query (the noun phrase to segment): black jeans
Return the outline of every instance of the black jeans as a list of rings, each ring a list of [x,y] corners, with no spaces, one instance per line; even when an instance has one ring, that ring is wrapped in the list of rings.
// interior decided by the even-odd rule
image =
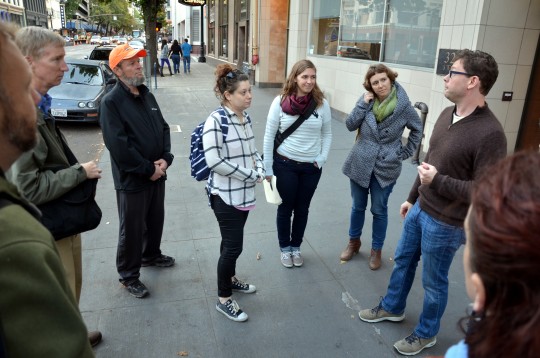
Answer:
[[[280,248],[291,247],[299,247],[303,241],[304,234],[307,224],[310,203],[316,189],[321,176],[322,170],[318,168],[312,163],[297,162],[275,154],[273,166],[274,174],[277,179],[277,188],[283,202],[279,205],[277,211],[277,229],[279,244]]]
[[[211,195],[211,206],[217,219],[219,225],[222,238],[220,246],[220,255],[217,267],[218,297],[229,297],[232,295],[231,278],[235,276],[235,272],[236,262],[242,251],[243,247],[243,231],[249,212],[236,209],[235,207],[228,205],[217,195]]]
[[[140,277],[141,260],[150,261],[161,255],[160,246],[162,237],[164,218],[165,182],[160,180],[139,192],[130,192],[116,191],[119,220],[119,238],[117,252],[117,270],[120,276],[120,283],[131,283]]]

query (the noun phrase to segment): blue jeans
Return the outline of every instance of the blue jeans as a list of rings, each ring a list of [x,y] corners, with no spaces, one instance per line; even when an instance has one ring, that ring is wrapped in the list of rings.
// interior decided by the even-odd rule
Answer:
[[[395,182],[384,188],[381,187],[373,174],[370,180],[369,188],[362,187],[352,180],[350,182],[352,201],[352,205],[350,221],[349,236],[352,239],[360,238],[365,220],[365,211],[367,207],[368,194],[371,194],[371,212],[373,215],[372,238],[372,249],[377,250],[382,249],[385,240],[388,223],[388,200],[395,184]]]
[[[171,59],[173,63],[174,73],[179,73],[180,55],[176,54],[171,54]]]
[[[414,331],[419,338],[430,338],[436,336],[439,330],[441,319],[446,307],[448,298],[448,272],[456,251],[465,243],[465,236],[463,228],[450,225],[435,219],[422,210],[417,202],[409,211],[405,219],[402,234],[395,253],[395,265],[390,280],[387,293],[382,302],[382,309],[395,314],[401,314],[405,311],[406,300],[414,280],[416,268],[419,260],[422,255],[422,283],[424,290],[423,310]]]
[[[279,156],[274,156],[273,170],[277,180],[277,188],[283,203],[279,205],[277,211],[277,229],[279,244],[280,248],[292,247],[299,248],[303,240],[305,229],[307,225],[308,215],[310,203],[316,189],[321,176],[322,170],[318,168],[312,163],[306,163],[285,159]],[[291,216],[294,214],[291,226]]]
[[[190,63],[191,59],[190,55],[186,56],[183,56],[183,61],[184,73],[186,73],[186,69],[187,67],[187,71],[191,72],[190,71]]]
[[[168,58],[161,58],[161,66],[162,74],[163,74],[164,66],[166,63],[169,69],[169,73],[170,71],[172,74],[170,63]]]

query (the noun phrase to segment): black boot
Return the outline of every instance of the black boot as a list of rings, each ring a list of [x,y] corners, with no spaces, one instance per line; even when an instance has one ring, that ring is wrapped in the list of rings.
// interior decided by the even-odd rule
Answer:
[[[170,65],[169,68],[170,76],[174,76],[173,75]]]
[[[161,68],[158,69],[161,77],[164,77],[163,70],[162,66]]]

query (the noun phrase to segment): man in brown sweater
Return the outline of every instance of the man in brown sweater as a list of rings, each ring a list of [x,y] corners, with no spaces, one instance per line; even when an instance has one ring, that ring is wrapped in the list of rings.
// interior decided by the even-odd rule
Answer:
[[[492,56],[480,51],[462,50],[457,54],[448,74],[444,78],[444,95],[456,105],[443,109],[434,127],[430,140],[430,146],[424,162],[418,167],[418,175],[406,202],[401,205],[400,212],[404,219],[404,228],[395,255],[395,264],[388,287],[387,293],[376,307],[359,312],[360,319],[367,322],[393,321],[398,322],[403,320],[407,297],[413,282],[418,261],[422,255],[422,281],[424,292],[423,310],[413,333],[393,345],[403,355],[414,355],[435,344],[441,321],[448,300],[448,273],[455,253],[465,241],[463,222],[469,206],[471,188],[482,169],[506,156],[507,144],[502,126],[488,107],[485,98],[498,77],[498,65]]]

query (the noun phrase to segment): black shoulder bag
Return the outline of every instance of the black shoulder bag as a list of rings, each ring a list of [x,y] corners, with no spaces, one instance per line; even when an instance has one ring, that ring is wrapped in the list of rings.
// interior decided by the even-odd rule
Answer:
[[[102,217],[102,212],[95,200],[96,189],[97,185],[97,179],[87,179],[58,198],[38,206],[42,214],[42,223],[53,235],[56,240],[94,229],[99,225]],[[77,159],[64,141],[63,137],[57,127],[55,128],[71,166],[77,163]],[[65,168],[50,169],[50,170],[57,171]]]
[[[315,100],[312,98],[305,112],[300,115],[297,120],[282,133],[278,130],[275,136],[274,143],[274,154],[276,154],[278,148],[288,136],[289,136],[308,118],[312,115],[315,109],[317,104]]]

